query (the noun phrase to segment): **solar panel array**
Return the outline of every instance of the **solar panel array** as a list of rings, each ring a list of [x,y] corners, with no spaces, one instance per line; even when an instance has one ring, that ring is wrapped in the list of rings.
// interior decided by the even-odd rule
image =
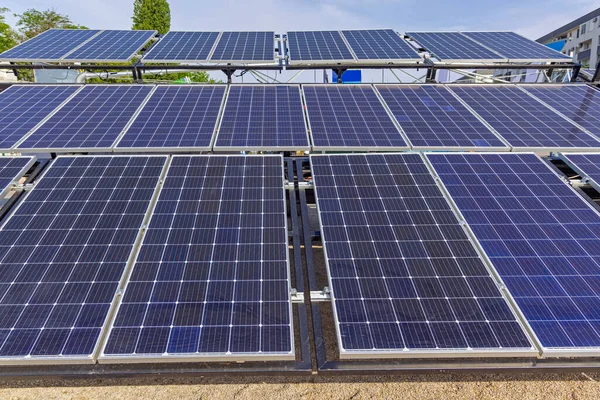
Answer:
[[[583,178],[584,177],[588,179],[591,185],[595,187],[597,191],[600,190],[600,153],[576,154],[578,153],[560,153],[559,156],[573,169]]]
[[[600,279],[600,214],[541,160],[533,154],[448,154],[427,154],[428,158],[460,211],[544,348],[544,354],[580,355],[578,349],[600,347],[599,287]]]
[[[232,86],[229,91],[226,105],[222,117],[215,145],[215,150],[237,150],[242,151],[256,149],[309,150],[309,143],[302,102],[301,94],[299,86],[291,85],[270,85],[266,86]]]
[[[475,356],[493,352],[532,353],[532,345],[486,268],[420,156],[416,154],[390,154],[386,155],[352,155],[310,156],[337,324],[341,356],[361,353],[403,355],[408,351],[426,351],[453,357],[466,353]]]
[[[199,359],[226,357],[263,357],[293,359],[289,278],[283,161],[281,156],[174,156],[166,178],[103,353],[104,359],[195,357]]]
[[[379,60],[420,61],[421,59],[416,50],[400,37],[397,33],[390,29],[381,29],[377,30],[343,30],[342,34],[348,43],[358,60]]]
[[[149,42],[156,33],[156,31],[140,30],[109,30],[101,32],[90,40],[83,46],[74,50],[61,59],[64,61],[86,61],[90,62],[99,61],[126,61],[131,59],[145,44]]]
[[[63,102],[78,90],[79,86],[70,86],[14,85],[0,94],[0,149],[9,149],[13,146],[32,129],[47,117]]]
[[[387,106],[398,122],[411,143],[411,147],[424,149],[439,148],[477,149],[483,150],[490,149],[508,150],[507,146],[456,98],[449,90],[442,86],[428,85],[419,86],[375,85]]]
[[[506,61],[506,57],[499,54],[477,43],[458,32],[408,32],[407,35],[417,42],[437,59],[443,61],[453,62],[468,61],[486,61],[491,62]]]
[[[118,143],[116,148],[126,150],[136,149],[181,150],[189,149],[202,150],[210,150],[226,88],[222,86],[210,85],[193,86],[187,85],[176,85],[172,86],[158,86],[131,125]]]
[[[18,362],[53,359],[71,361],[78,359],[91,361],[107,316],[160,176],[166,157],[58,157],[0,229],[0,284],[2,296],[0,300],[0,361],[12,360]]]
[[[144,56],[143,61],[178,62],[203,61],[208,60],[211,52],[219,36],[219,32],[202,32],[180,31],[168,31]]]
[[[600,141],[577,127],[571,122],[557,114],[552,110],[517,87],[504,85],[492,86],[452,86],[451,89],[478,114],[516,150],[521,149],[560,149],[591,148],[600,146]]]
[[[407,149],[408,147],[394,123],[371,86],[361,85],[344,86],[340,85],[330,86],[304,85],[303,89],[313,146],[314,150],[329,149],[349,150],[394,149]]]
[[[83,44],[87,41],[101,32],[100,30],[73,30],[49,29],[41,34],[18,45],[0,54],[0,61],[27,61],[31,60],[38,61],[54,61],[59,60],[66,55]]]
[[[2,156],[0,159],[0,196],[3,197],[11,189],[11,185],[24,175],[35,161],[35,157],[28,156],[20,157],[12,157]]]
[[[301,61],[353,61],[354,57],[346,44],[339,31],[292,31],[287,33],[287,40],[289,51],[290,62]]]
[[[214,51],[211,56],[211,61],[259,61],[272,62],[274,59],[274,47],[275,33],[271,31],[263,32],[223,32],[220,37]]]

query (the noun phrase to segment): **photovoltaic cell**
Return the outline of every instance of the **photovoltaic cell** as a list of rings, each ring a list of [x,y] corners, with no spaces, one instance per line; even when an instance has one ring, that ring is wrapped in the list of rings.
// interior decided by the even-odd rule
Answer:
[[[507,31],[501,32],[460,32],[465,36],[489,48],[507,58],[511,61],[541,61],[550,60],[571,61],[571,57],[556,51],[546,46],[528,39],[516,33]]]
[[[6,60],[9,61],[29,60],[44,61],[56,61],[64,56],[102,31],[98,30],[74,30],[50,29],[31,39],[19,45],[0,54],[0,61]]]
[[[118,144],[116,148],[128,150],[134,148],[183,149],[189,148],[210,150],[219,114],[225,93],[225,86],[204,85],[198,86],[174,85],[172,86],[158,86],[131,125]]]
[[[505,61],[506,57],[496,53],[479,44],[458,32],[414,32],[406,34],[410,37],[439,60],[444,61]]]
[[[560,149],[587,148],[600,147],[600,141],[579,128],[517,87],[485,85],[485,87],[475,86],[452,86],[451,89],[478,114],[515,149]]]
[[[62,61],[129,61],[157,32],[155,31],[133,30],[105,30],[79,48],[64,57]]]
[[[585,154],[569,153],[560,153],[559,156],[573,169],[582,177],[587,178],[592,186],[594,186],[598,191],[600,188],[600,153],[589,153]]]
[[[206,61],[219,35],[219,32],[201,32],[179,31],[169,31],[143,56],[144,61],[159,61],[164,62],[169,61],[173,62],[178,61],[182,62],[195,61]]]
[[[339,31],[293,31],[287,33],[287,43],[289,50],[289,58],[291,63],[298,61],[354,61],[355,59],[342,37]]]
[[[413,147],[424,148],[444,148],[481,149],[492,148],[507,149],[509,148],[456,98],[443,86],[426,85],[418,86],[376,85],[377,89],[411,143]]]
[[[249,149],[264,149],[309,150],[309,145],[307,131],[299,86],[285,85],[270,85],[266,86],[231,86],[228,95],[227,103],[223,113],[215,147],[227,150],[235,149],[241,151]]]
[[[11,185],[24,175],[35,161],[35,157],[14,157],[2,156],[0,159],[0,196],[4,197],[4,196],[10,189]]]
[[[417,61],[421,60],[415,49],[402,39],[397,33],[390,29],[381,29],[377,30],[346,30],[342,32],[358,60],[404,60]]]
[[[166,157],[58,157],[0,229],[0,314],[0,362],[8,360],[19,363],[34,363],[49,359],[68,361],[81,360],[90,361],[135,242],[157,185]]]
[[[110,148],[153,88],[149,86],[135,85],[91,85],[85,87],[57,112],[22,142],[17,149],[54,149],[58,151],[69,149],[87,149],[91,150]]]
[[[14,85],[0,94],[0,148],[5,149],[10,149],[32,129],[55,110],[57,107],[81,87],[64,85],[56,86],[25,85]]]
[[[571,187],[567,184],[547,165],[534,154],[514,154],[427,154],[428,158],[446,188],[542,345],[544,355],[592,356],[591,350],[600,346],[600,214]]]
[[[366,150],[374,148],[399,149],[407,149],[407,145],[371,86],[365,85],[344,86],[340,85],[324,86],[316,86],[304,85],[303,88],[313,145],[315,149],[347,149]]]
[[[420,352],[433,352],[442,356],[491,356],[506,352],[534,352],[526,335],[495,283],[421,157],[414,154],[310,156],[339,338],[341,357],[363,354],[418,357]]]
[[[275,52],[274,48],[275,44],[275,33],[270,32],[223,32],[220,37],[213,53],[210,57],[211,61],[265,61],[274,62],[274,58]]]
[[[125,358],[195,358],[201,360],[226,357],[237,359],[262,357],[288,359],[293,358],[287,233],[282,156],[174,156],[171,164],[112,328],[102,358],[117,360]]]

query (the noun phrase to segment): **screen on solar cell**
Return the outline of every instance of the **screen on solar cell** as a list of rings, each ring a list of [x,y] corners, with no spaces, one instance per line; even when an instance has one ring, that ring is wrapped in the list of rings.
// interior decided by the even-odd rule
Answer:
[[[528,39],[514,32],[460,32],[465,36],[489,48],[507,58],[511,61],[544,61],[549,60],[570,61],[571,57],[556,51],[546,46]]]
[[[215,149],[244,151],[249,149],[296,150],[309,150],[308,135],[299,85],[269,85],[267,86],[231,86],[227,98],[227,102],[222,117],[215,145]]]
[[[20,61],[32,60],[39,61],[57,61],[64,56],[102,31],[98,30],[83,30],[69,29],[65,30],[59,29],[50,29],[37,36],[24,42],[19,45],[0,54],[0,61]]]
[[[427,154],[428,158],[460,211],[543,347],[543,355],[594,356],[592,348],[600,348],[600,214],[569,185],[564,182],[550,167],[533,154]]]
[[[600,147],[600,141],[579,128],[517,87],[497,85],[484,86],[454,86],[450,88],[512,146],[513,150],[542,149],[558,149],[589,148]]]
[[[144,55],[143,60],[148,61],[172,62],[203,61],[207,61],[211,51],[219,35],[219,32],[202,32],[180,31],[169,31]]]
[[[287,33],[287,43],[289,51],[289,58],[291,64],[297,61],[355,61],[355,59],[342,37],[339,31],[292,31]]]
[[[467,37],[462,35],[458,32],[415,32],[406,34],[410,37],[439,60],[456,62],[463,61],[496,61],[494,62],[506,61],[506,57],[496,53],[477,43]]]
[[[0,292],[0,362],[8,360],[19,363],[35,363],[49,358],[66,362],[87,360],[91,362],[99,337],[157,185],[166,160],[164,156],[150,157],[58,157],[0,229]]]
[[[289,359],[294,357],[292,331],[283,161],[281,156],[174,156],[112,327],[102,356],[104,360],[165,358],[195,359],[199,360],[229,358],[237,360],[256,358]]]
[[[342,33],[358,60],[402,60],[417,61],[421,60],[415,49],[402,39],[397,33],[390,29],[381,29],[377,30],[344,30]]]
[[[508,150],[507,146],[474,115],[449,91],[444,86],[428,85],[411,86],[385,85],[375,85],[377,89],[414,148],[432,148],[489,149]]]
[[[89,151],[110,148],[119,136],[152,89],[152,86],[132,85],[90,85],[85,87],[49,119],[17,146],[19,150],[31,149],[35,150],[50,149],[57,151],[72,149],[85,149]]]
[[[0,159],[0,199],[4,197],[11,188],[12,184],[17,182],[29,169],[35,161],[35,157],[14,157],[2,156]]]
[[[419,154],[397,154],[311,156],[312,170],[337,326],[341,357],[381,354],[418,357],[423,351],[451,357],[535,353],[521,326]]]
[[[367,85],[357,85],[347,86],[337,85],[327,86],[323,85],[317,86],[303,85],[303,89],[311,134],[314,149],[366,150],[375,148],[396,149],[404,149],[408,147],[394,123],[371,86]]]
[[[63,58],[62,61],[128,61],[158,32],[145,30],[105,30],[83,45]]]
[[[596,190],[600,190],[600,153],[576,154],[578,153],[559,153],[560,158],[583,178],[587,178],[589,182]]]
[[[164,150],[168,149],[179,150],[183,149],[210,150],[218,118],[225,93],[225,86],[205,85],[197,86],[179,85],[171,86],[158,86],[126,132],[118,143],[116,149],[153,148]]]
[[[211,61],[263,61],[274,62],[275,52],[275,36],[274,32],[269,31],[267,32],[222,32],[214,51],[210,58]]]
[[[63,85],[57,86],[29,85],[14,85],[0,94],[0,149],[9,149],[12,147],[45,118],[53,112],[58,106],[78,90],[80,86]]]

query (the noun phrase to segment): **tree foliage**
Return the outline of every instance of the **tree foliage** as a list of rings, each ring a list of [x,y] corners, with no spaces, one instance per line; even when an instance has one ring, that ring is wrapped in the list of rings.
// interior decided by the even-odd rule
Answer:
[[[61,14],[52,9],[49,9],[41,11],[34,9],[29,9],[21,14],[14,14],[18,19],[17,26],[21,35],[24,40],[32,38],[49,29],[55,28],[60,29],[88,29],[87,27],[74,24],[67,15]]]
[[[10,26],[6,21],[4,14],[10,11],[8,8],[0,7],[0,53],[5,51],[13,47],[17,44],[17,39],[16,34]]]
[[[170,12],[170,7],[167,0],[134,0],[134,13],[132,17],[133,24],[131,29],[138,30],[157,30],[160,34],[164,34],[170,30],[171,19]]]

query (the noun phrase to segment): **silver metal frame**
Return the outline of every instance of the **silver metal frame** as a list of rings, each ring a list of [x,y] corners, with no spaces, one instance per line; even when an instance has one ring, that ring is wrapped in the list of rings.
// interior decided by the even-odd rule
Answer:
[[[600,182],[598,182],[594,179],[587,175],[584,170],[580,168],[577,164],[572,161],[569,157],[573,155],[600,155],[600,150],[594,153],[568,152],[558,152],[557,155],[562,161],[581,176],[582,180],[586,180],[595,190],[600,192]]]
[[[199,64],[208,62],[217,45],[220,39],[223,32],[217,31],[187,31],[170,31],[168,32],[158,40],[157,44],[153,46],[150,50],[144,54],[141,60],[147,63],[188,63],[192,64],[195,63],[199,63]],[[217,33],[217,37],[216,37],[206,58],[201,60],[199,59],[187,59],[183,60],[173,59],[151,59],[145,58],[152,53],[171,32],[182,33],[180,32],[199,33],[203,32],[212,33]]]
[[[16,159],[21,158],[30,160],[13,178],[11,182],[5,187],[0,189],[0,199],[2,199],[8,194],[15,184],[17,184],[19,179],[21,179],[26,172],[30,169],[37,159],[35,156],[1,156],[0,159]]]

